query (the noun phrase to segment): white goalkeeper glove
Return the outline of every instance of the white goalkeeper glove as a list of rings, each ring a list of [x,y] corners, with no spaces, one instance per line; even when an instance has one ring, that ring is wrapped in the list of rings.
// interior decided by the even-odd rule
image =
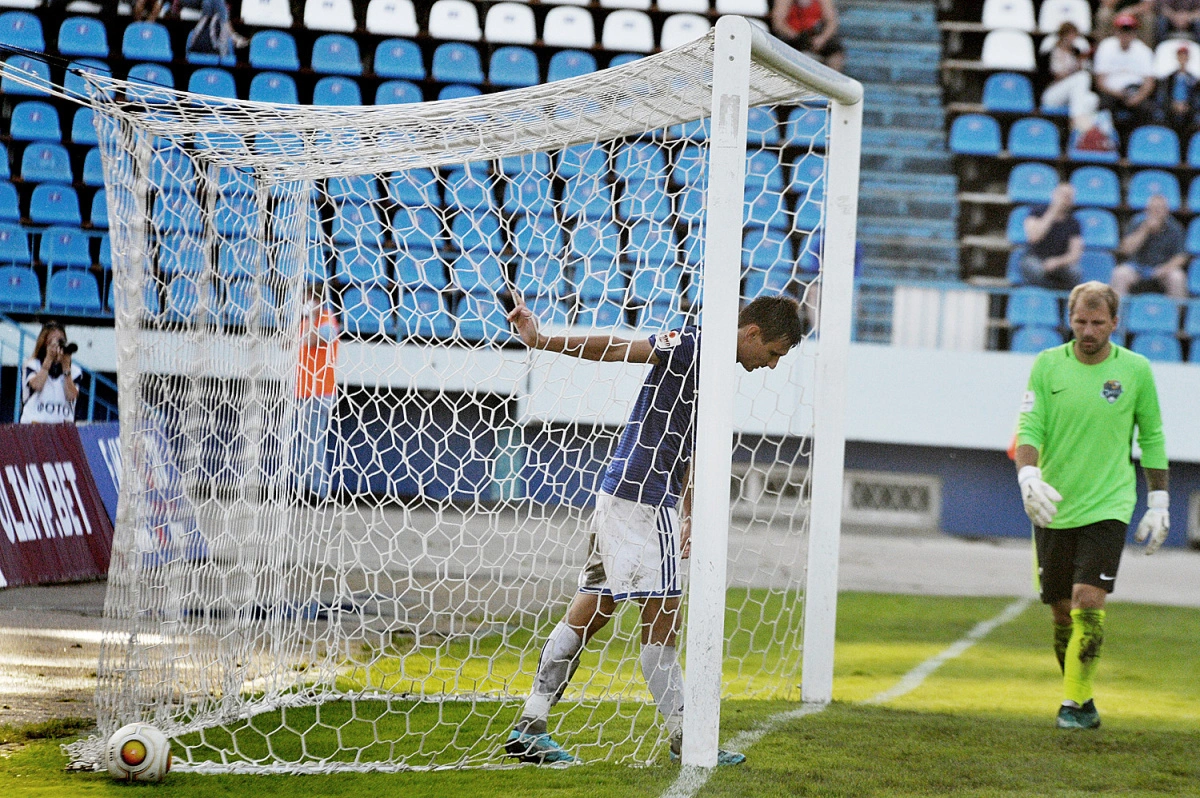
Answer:
[[[1062,496],[1051,486],[1043,480],[1040,468],[1031,465],[1022,467],[1017,474],[1025,510],[1029,518],[1036,526],[1045,527],[1052,521],[1057,512],[1057,502],[1062,501]]]
[[[1169,494],[1166,490],[1149,491],[1147,498],[1148,507],[1137,528],[1135,538],[1138,542],[1148,541],[1145,550],[1145,554],[1149,555],[1157,551],[1169,534]]]

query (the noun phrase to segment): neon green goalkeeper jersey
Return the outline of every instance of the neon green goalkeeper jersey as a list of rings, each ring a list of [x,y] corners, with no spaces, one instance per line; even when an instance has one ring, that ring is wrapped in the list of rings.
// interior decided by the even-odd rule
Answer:
[[[1037,447],[1043,479],[1063,496],[1050,528],[1072,528],[1110,519],[1130,522],[1136,502],[1136,475],[1131,456],[1133,432],[1137,426],[1143,468],[1168,469],[1159,403],[1149,360],[1113,343],[1108,359],[1092,366],[1078,362],[1071,342],[1040,353],[1034,363],[1022,403],[1018,431],[1018,444]]]

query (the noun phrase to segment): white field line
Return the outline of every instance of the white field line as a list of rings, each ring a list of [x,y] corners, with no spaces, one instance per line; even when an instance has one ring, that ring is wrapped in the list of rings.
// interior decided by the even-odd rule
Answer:
[[[1024,596],[1008,605],[1000,614],[975,626],[962,638],[935,656],[921,663],[906,674],[895,686],[861,702],[868,705],[880,704],[902,696],[916,689],[933,673],[945,663],[960,656],[972,646],[998,627],[1016,618],[1029,607],[1034,599]],[[827,704],[807,704],[771,716],[754,728],[740,733],[726,743],[729,750],[744,752],[766,735],[787,722],[822,711]],[[706,783],[715,769],[684,765],[672,785],[662,794],[661,798],[693,798]]]

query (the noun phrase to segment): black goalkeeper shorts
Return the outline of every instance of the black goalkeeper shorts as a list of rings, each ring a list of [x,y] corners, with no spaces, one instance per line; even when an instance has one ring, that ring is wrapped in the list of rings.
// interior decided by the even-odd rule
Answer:
[[[1048,604],[1071,598],[1074,584],[1087,584],[1112,593],[1125,541],[1128,524],[1117,520],[1107,520],[1076,528],[1058,529],[1034,528],[1037,562],[1037,571],[1042,602]]]

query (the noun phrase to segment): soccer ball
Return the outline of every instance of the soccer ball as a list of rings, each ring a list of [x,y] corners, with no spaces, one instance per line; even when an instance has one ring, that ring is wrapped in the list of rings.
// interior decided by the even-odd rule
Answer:
[[[170,768],[171,752],[169,740],[158,728],[145,723],[137,722],[121,727],[111,736],[107,749],[107,770],[114,780],[122,781],[159,782],[165,778]]]

